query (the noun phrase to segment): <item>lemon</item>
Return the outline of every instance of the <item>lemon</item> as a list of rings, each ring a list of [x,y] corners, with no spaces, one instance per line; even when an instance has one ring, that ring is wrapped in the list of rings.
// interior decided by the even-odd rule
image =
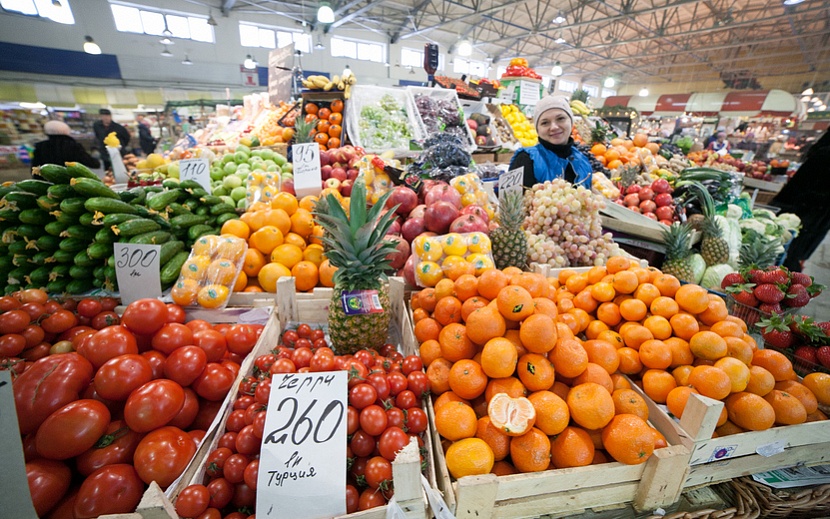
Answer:
[[[457,233],[449,233],[444,237],[443,250],[443,254],[450,255],[463,256],[467,251],[467,245],[463,236]]]

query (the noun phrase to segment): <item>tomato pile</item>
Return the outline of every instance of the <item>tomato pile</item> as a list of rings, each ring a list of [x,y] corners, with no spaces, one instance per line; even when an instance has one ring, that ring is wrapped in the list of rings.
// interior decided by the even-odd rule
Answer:
[[[228,417],[224,433],[206,460],[206,483],[192,485],[182,490],[176,502],[176,509],[181,517],[243,519],[254,513],[261,441],[271,389],[271,376],[275,374],[334,371],[349,372],[347,465],[348,470],[346,490],[347,513],[383,506],[392,496],[392,464],[397,452],[409,443],[411,437],[418,438],[423,461],[425,452],[422,435],[427,430],[428,418],[420,402],[428,395],[429,384],[419,355],[403,356],[393,344],[386,344],[378,351],[366,349],[351,355],[336,355],[328,345],[324,331],[301,323],[296,329],[286,330],[276,348],[254,360],[253,373],[241,379],[238,396]]]
[[[147,485],[153,481],[165,488],[184,471],[236,378],[241,360],[254,348],[262,327],[257,325],[213,325],[197,319],[184,324],[185,314],[182,308],[153,299],[139,300],[129,305],[120,319],[113,311],[117,302],[111,299],[55,302],[40,290],[27,290],[0,298],[0,353],[3,367],[14,372],[13,390],[33,504],[39,516],[84,518],[134,511]]]

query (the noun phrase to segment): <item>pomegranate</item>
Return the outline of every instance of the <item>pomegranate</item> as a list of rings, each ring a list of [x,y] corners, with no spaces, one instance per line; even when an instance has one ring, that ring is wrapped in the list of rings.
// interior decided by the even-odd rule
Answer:
[[[668,206],[672,204],[673,200],[671,194],[667,193],[659,193],[653,198],[658,207]]]
[[[628,194],[624,197],[624,201],[625,205],[630,207],[633,206],[635,207],[639,205],[640,201],[639,195],[636,193],[630,193],[632,194]]]
[[[659,220],[658,219],[654,212],[643,212],[643,216],[644,216],[655,221]]]
[[[662,178],[658,178],[652,183],[651,188],[656,194],[667,193],[671,193],[672,189],[669,183],[666,179]]]
[[[426,231],[426,227],[424,219],[420,217],[411,217],[406,220],[401,227],[401,234],[404,239],[411,243],[417,236]]]
[[[457,207],[453,203],[446,201],[437,201],[432,204],[427,204],[424,219],[427,229],[438,234],[445,234],[454,220],[458,217],[459,212]]]
[[[411,286],[417,286],[415,275],[415,267],[417,259],[414,254],[407,259],[403,268],[403,276],[407,284]]]
[[[652,200],[644,200],[639,204],[639,208],[645,213],[653,213],[657,207],[655,202]]]
[[[426,209],[426,205],[424,204],[419,204],[409,213],[408,218],[422,218],[424,217],[424,213]]]
[[[645,187],[640,190],[639,195],[641,200],[652,200],[654,197],[654,192],[651,188],[647,187]]]
[[[674,210],[673,206],[669,205],[670,206],[661,206],[656,208],[655,213],[659,220],[665,220],[672,221],[674,214]]]
[[[425,203],[428,207],[433,204],[439,201],[445,201],[452,204],[459,209],[462,207],[461,202],[461,194],[453,187],[447,184],[446,184],[436,186],[429,190],[425,196]]]
[[[489,232],[488,223],[477,216],[473,214],[469,214],[460,216],[453,221],[449,228],[450,232],[461,233],[467,233],[480,231],[485,233]]]
[[[485,210],[480,205],[476,204],[471,204],[464,207],[460,212],[461,215],[465,215],[472,214],[482,219],[485,223],[489,223],[489,216]]]
[[[637,184],[633,184],[626,189],[625,193],[628,194],[637,193],[641,190],[641,186]]]
[[[390,208],[397,206],[396,213],[399,215],[408,215],[418,204],[418,198],[416,193],[410,188],[403,186],[395,186],[386,202],[385,207]]]
[[[387,241],[394,242],[396,247],[396,251],[387,255],[386,259],[390,262],[390,267],[396,270],[403,268],[405,264],[410,256],[410,247],[409,242],[399,236],[388,236],[384,239]]]

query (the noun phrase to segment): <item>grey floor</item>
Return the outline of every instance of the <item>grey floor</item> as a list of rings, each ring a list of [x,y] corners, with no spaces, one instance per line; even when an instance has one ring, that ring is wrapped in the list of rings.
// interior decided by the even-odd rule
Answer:
[[[814,277],[816,282],[826,286],[830,287],[830,233],[828,233],[822,243],[808,260],[805,264],[804,272]],[[812,316],[817,320],[825,321],[830,320],[830,288],[814,299],[804,308],[799,314]]]

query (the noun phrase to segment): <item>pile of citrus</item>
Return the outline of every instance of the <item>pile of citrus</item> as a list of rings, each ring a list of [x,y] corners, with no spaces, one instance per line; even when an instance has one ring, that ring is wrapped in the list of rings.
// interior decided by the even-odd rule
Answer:
[[[610,140],[610,146],[606,146],[601,143],[594,144],[591,148],[591,152],[600,163],[604,165],[609,169],[614,170],[628,163],[639,165],[644,162],[649,163],[653,163],[659,151],[659,145],[655,143],[649,143],[647,135],[641,133],[634,136],[633,140],[626,140],[618,138]]]
[[[278,279],[285,276],[295,276],[297,291],[310,291],[316,286],[333,286],[333,275],[335,270],[323,256],[324,250],[319,238],[323,231],[313,221],[312,211],[318,197],[308,196],[299,201],[295,196],[281,191],[268,203],[256,202],[238,219],[230,220],[223,224],[221,232],[247,240],[248,246],[241,271],[234,287],[234,291],[255,292],[275,292]],[[342,204],[347,205],[349,199],[342,199]],[[331,191],[339,199],[339,193]]]
[[[512,269],[486,271],[479,277],[464,275],[454,281],[444,280],[412,296],[414,330],[435,400],[435,427],[445,441],[447,467],[454,477],[492,472],[501,475],[616,461],[632,464],[645,462],[655,449],[666,445],[663,436],[647,424],[648,406],[623,375],[632,375],[648,396],[680,415],[691,392],[725,400],[726,408],[717,435],[827,418],[816,409],[816,402],[830,404],[830,375],[809,377],[799,384],[786,358],[774,351],[758,350],[739,319],[729,316],[722,300],[696,285],[681,285],[674,277],[618,257],[581,274],[566,269],[553,279]]]

